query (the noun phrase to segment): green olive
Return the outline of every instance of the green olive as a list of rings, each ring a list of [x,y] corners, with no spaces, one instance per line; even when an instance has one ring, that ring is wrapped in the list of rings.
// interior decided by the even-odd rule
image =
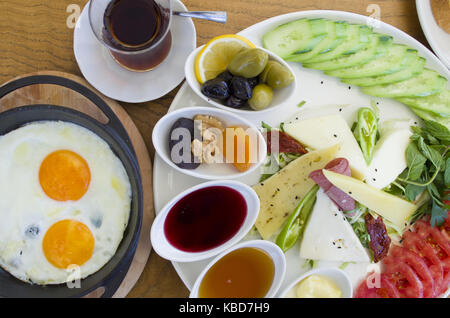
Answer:
[[[248,103],[250,107],[254,110],[262,110],[268,107],[270,104],[273,98],[273,91],[268,85],[264,84],[258,84],[253,90],[252,98],[248,100]]]
[[[252,78],[258,76],[265,68],[268,61],[268,54],[264,51],[260,49],[255,48],[253,49],[248,49],[241,51],[233,58],[228,66],[228,69],[233,75],[248,78]]]
[[[288,68],[276,61],[270,60],[267,64],[263,72],[260,76],[261,82],[265,83],[274,89],[280,89],[288,86],[294,81],[294,77]]]

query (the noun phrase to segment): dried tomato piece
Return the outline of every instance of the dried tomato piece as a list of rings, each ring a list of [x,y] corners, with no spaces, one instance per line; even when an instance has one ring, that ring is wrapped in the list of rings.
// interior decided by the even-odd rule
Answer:
[[[265,137],[267,145],[267,150],[268,154],[277,152],[280,153],[306,154],[307,151],[299,142],[289,135],[281,131],[275,130],[266,132]],[[275,144],[273,146],[272,143],[278,141],[278,150]]]
[[[369,246],[373,253],[374,261],[376,263],[383,259],[388,253],[391,242],[391,240],[387,233],[386,227],[381,218],[374,218],[371,214],[367,213],[364,218],[366,225],[370,238],[370,242]]]

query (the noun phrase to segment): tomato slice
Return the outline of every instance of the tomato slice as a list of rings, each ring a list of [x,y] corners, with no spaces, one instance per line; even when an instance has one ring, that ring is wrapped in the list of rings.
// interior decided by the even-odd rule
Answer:
[[[390,276],[390,279],[394,282],[396,287],[399,291],[402,296],[406,298],[423,298],[424,294],[424,287],[420,279],[413,269],[408,264],[404,262],[400,262],[394,257],[390,255],[384,259],[384,273]]]
[[[372,287],[374,288],[369,288],[366,280],[363,281],[359,286],[356,292],[355,298],[400,298],[400,295],[394,284],[390,281],[387,275],[381,273],[380,278],[380,288]]]
[[[432,227],[426,222],[422,220],[416,222],[416,227],[417,233],[431,245],[435,245],[434,248],[441,249],[440,254],[444,253],[447,255],[439,255],[440,259],[450,256],[450,243],[441,232],[437,227]]]
[[[434,283],[435,291],[434,295],[437,296],[441,293],[441,289],[443,280],[444,270],[443,265],[436,251],[428,244],[422,239],[414,232],[408,232],[404,234],[403,246],[408,249],[414,252],[424,260],[427,264],[433,278]]]
[[[424,298],[430,298],[434,297],[435,291],[434,280],[432,274],[429,269],[426,263],[420,256],[406,248],[398,246],[393,246],[391,249],[391,255],[396,258],[396,261],[405,263],[409,265],[419,277],[422,283],[424,290]]]

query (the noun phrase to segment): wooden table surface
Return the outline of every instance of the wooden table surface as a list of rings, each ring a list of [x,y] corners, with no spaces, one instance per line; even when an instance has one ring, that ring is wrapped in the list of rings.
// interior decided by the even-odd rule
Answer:
[[[57,70],[82,76],[73,53],[73,30],[70,17],[72,8],[83,8],[88,0],[0,0],[0,83],[20,75],[41,70]],[[295,11],[324,9],[349,11],[365,15],[376,13],[372,8],[379,8],[381,20],[406,32],[428,46],[420,26],[414,0],[406,0],[265,0],[183,0],[189,10],[219,10],[228,12],[228,21],[225,25],[202,21],[194,21],[197,31],[197,44],[202,45],[214,36],[229,33],[235,33],[247,27],[270,17]],[[156,253],[152,252],[145,270],[138,283],[129,295],[131,297],[187,297],[189,292],[177,275],[170,262],[161,259]],[[153,126],[167,111],[181,84],[174,91],[155,101],[139,104],[121,103],[131,116],[144,138],[152,159],[154,156],[154,149],[151,140]]]

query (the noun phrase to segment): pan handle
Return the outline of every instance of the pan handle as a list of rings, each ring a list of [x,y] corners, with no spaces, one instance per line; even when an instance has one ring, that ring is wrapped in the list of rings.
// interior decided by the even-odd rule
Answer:
[[[20,88],[38,84],[49,84],[62,86],[77,92],[87,98],[93,103],[108,117],[109,121],[105,126],[115,131],[123,140],[134,155],[135,155],[134,149],[128,134],[118,118],[104,100],[93,91],[85,86],[75,81],[63,77],[52,75],[34,75],[27,77],[21,78],[10,82],[0,87],[0,99],[10,93]]]

